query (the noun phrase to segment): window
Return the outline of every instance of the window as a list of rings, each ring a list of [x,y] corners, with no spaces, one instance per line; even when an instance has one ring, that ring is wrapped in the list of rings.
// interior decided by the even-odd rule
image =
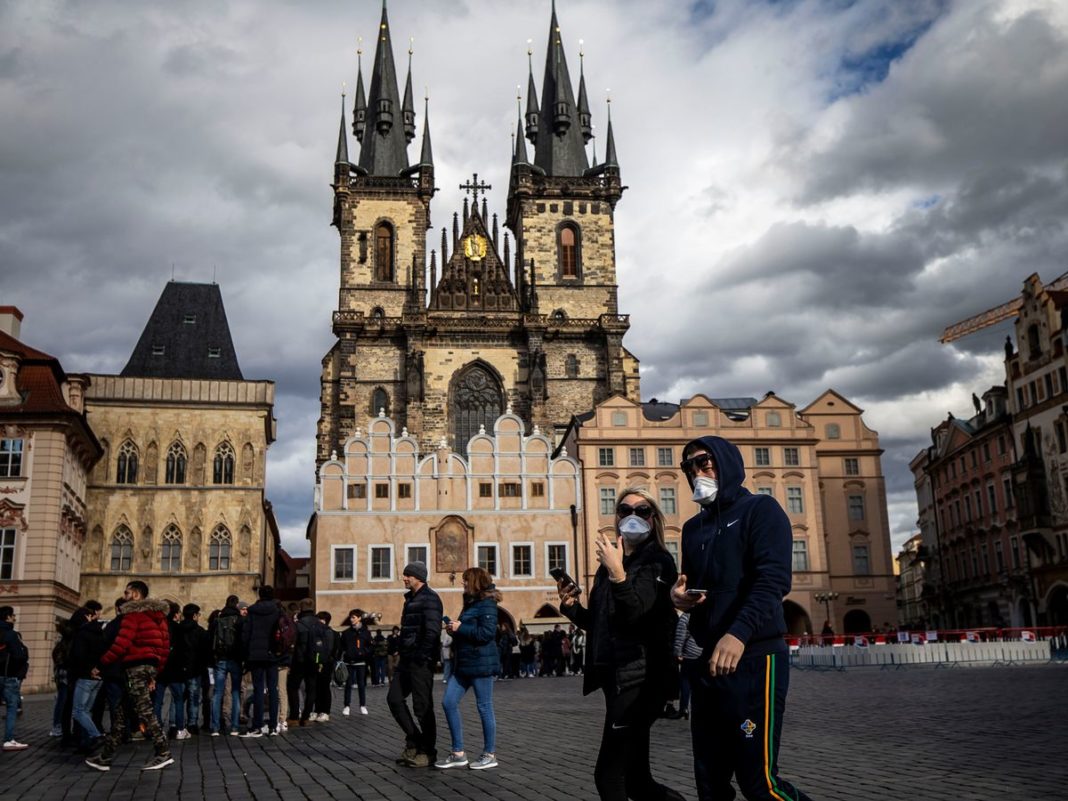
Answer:
[[[388,499],[390,496],[390,488],[388,483],[378,482],[380,483],[375,483],[375,499]]]
[[[209,570],[217,570],[221,571],[230,569],[232,540],[229,530],[220,524],[213,532],[210,539],[208,564]]]
[[[21,467],[23,447],[23,439],[0,439],[0,477],[17,477],[21,475]]]
[[[128,571],[132,568],[133,542],[132,532],[124,526],[120,526],[113,536],[111,544],[111,570],[123,572]]]
[[[370,580],[391,580],[393,577],[392,562],[392,547],[387,545],[373,546],[370,546],[369,560]]]
[[[988,507],[992,516],[997,516],[997,504],[995,487],[993,483],[989,483],[987,487]]]
[[[841,430],[838,424],[831,423],[826,425],[825,432],[826,439],[832,439],[836,440],[841,438]]]
[[[694,427],[707,427],[709,423],[708,413],[705,411],[698,411],[693,414],[693,423]]]
[[[394,243],[392,227],[387,223],[382,222],[375,227],[375,253],[374,276],[376,281],[389,282],[394,281]]]
[[[965,516],[964,518],[965,522],[971,522],[972,518],[972,507],[971,500],[970,496],[965,495],[964,500],[964,506]]]
[[[767,427],[781,427],[782,423],[780,413],[776,411],[769,411],[766,415],[766,423]]]
[[[615,492],[614,488],[602,487],[599,488],[600,514],[606,516],[615,514]]]
[[[362,484],[350,484],[348,487],[348,499],[353,500],[366,499],[366,485],[361,483]]]
[[[659,504],[664,515],[677,514],[676,497],[676,490],[672,487],[661,487],[659,490]]]
[[[611,419],[612,425],[618,427],[625,426],[627,423],[627,416],[625,412],[620,411],[612,412]]]
[[[466,458],[468,442],[479,433],[483,426],[486,431],[492,431],[494,423],[504,410],[503,393],[500,382],[490,368],[478,361],[458,372],[450,387],[450,405],[448,417],[452,420],[452,427],[454,448]]]
[[[521,497],[521,484],[516,482],[501,482],[499,485],[499,493],[500,497]]]
[[[990,462],[992,457],[991,454],[990,441],[985,441],[982,446],[983,456],[985,462],[988,463]]]
[[[787,511],[792,514],[804,514],[803,501],[803,493],[801,487],[787,487]]]
[[[994,544],[995,562],[996,568],[999,573],[1004,572],[1004,559],[1002,541],[997,539]]]
[[[850,520],[865,520],[865,510],[864,495],[852,494],[848,496],[848,514]]]
[[[355,578],[355,549],[352,547],[337,547],[333,549],[334,562],[333,575],[333,581],[353,581]]]
[[[547,572],[557,568],[568,570],[567,545],[564,543],[549,543],[546,547],[546,552]]]
[[[213,464],[213,483],[217,485],[228,485],[234,483],[235,454],[232,446],[227,442],[223,442],[216,449]]]
[[[383,413],[387,416],[390,414],[389,396],[384,388],[378,387],[373,392],[370,412],[372,416],[378,416]]]
[[[493,482],[479,482],[479,498],[493,498]]]
[[[512,566],[511,575],[513,578],[522,577],[533,577],[533,548],[530,544],[512,545]]]
[[[154,344],[151,348],[151,355],[155,357],[160,357],[165,355],[166,350],[164,345]]]
[[[1029,359],[1037,359],[1041,354],[1039,332],[1039,328],[1037,324],[1031,324],[1027,330],[1027,337],[1029,352]]]
[[[973,449],[970,454],[971,467],[974,469],[978,466],[977,452]]]
[[[643,448],[629,448],[630,467],[645,467],[645,453]]]
[[[792,562],[792,570],[803,572],[809,570],[807,543],[804,539],[793,539]]]
[[[666,548],[671,555],[677,567],[679,564],[679,544],[678,540],[668,539],[665,543]]]
[[[1006,509],[1011,509],[1014,505],[1013,489],[1010,477],[1007,476],[1003,478],[1003,488],[1004,500]]]
[[[673,453],[673,449],[669,447],[657,447],[657,465],[660,467],[674,467]]]
[[[766,447],[755,447],[755,460],[756,466],[770,466],[770,448]]]
[[[116,483],[123,484],[133,484],[137,483],[138,451],[131,441],[127,440],[120,447],[118,453],[117,462]]]
[[[850,476],[858,476],[860,472],[859,469],[859,458],[844,458],[845,475]]]
[[[799,466],[800,462],[799,457],[799,449],[794,447],[787,447],[783,449],[784,453],[784,464],[787,466]]]
[[[171,525],[163,532],[161,552],[161,571],[165,573],[176,573],[180,571],[181,565],[182,537],[176,526]]]
[[[984,574],[989,575],[990,573],[990,563],[987,543],[980,543],[981,559]]]
[[[1020,554],[1018,544],[1018,538],[1013,536],[1010,540],[1010,547],[1012,567],[1014,570],[1020,568]]]
[[[565,361],[565,374],[567,378],[577,378],[579,373],[579,361],[575,354],[568,354]]]
[[[208,347],[208,358],[221,358],[221,347]]]
[[[165,484],[184,484],[186,476],[187,456],[185,448],[181,444],[176,442],[169,447],[166,458],[165,469]]]
[[[855,544],[852,549],[854,573],[857,575],[870,575],[871,571],[870,567],[869,548],[868,544]]]
[[[411,545],[406,547],[406,563],[416,562],[417,561],[429,565],[428,552],[428,546],[424,545]]]
[[[773,487],[763,486],[761,487],[757,487],[756,492],[760,495],[764,495],[773,496]]]
[[[191,325],[196,323],[196,313],[186,313],[183,317],[183,324]]]
[[[545,497],[545,486],[544,482],[538,481],[531,482],[531,497]]]
[[[16,529],[11,528],[0,529],[0,580],[11,580],[14,576],[15,547],[16,541]]]
[[[566,223],[559,228],[558,237],[559,274],[561,279],[578,279],[580,274],[579,251],[580,253],[579,232],[577,226]]]
[[[982,507],[982,492],[977,488],[974,492],[975,508],[977,518],[981,518],[983,514]]]
[[[409,483],[399,483],[397,486],[397,492],[398,498],[405,499],[410,499],[412,496],[412,485]]]
[[[498,575],[497,552],[497,545],[487,544],[485,545],[479,545],[476,547],[477,561],[477,565],[485,570],[492,576]]]
[[[598,463],[600,467],[610,467],[614,466],[614,449],[609,447],[598,448]]]
[[[1045,394],[1047,398],[1051,398],[1054,394],[1053,389],[1053,377],[1052,373],[1045,373],[1044,378]]]
[[[978,553],[976,548],[972,548],[971,555],[972,575],[978,577],[979,575],[979,568]]]

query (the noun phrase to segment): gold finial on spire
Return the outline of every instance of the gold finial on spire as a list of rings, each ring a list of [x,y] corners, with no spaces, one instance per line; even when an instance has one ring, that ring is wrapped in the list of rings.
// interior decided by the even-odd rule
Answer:
[[[345,81],[343,81],[342,84],[342,99],[344,100],[346,96],[347,90],[347,85]]]
[[[362,36],[357,36],[357,50],[358,60],[362,55]]]
[[[410,57],[413,54],[414,48],[414,37],[409,37],[409,44],[408,53]]]

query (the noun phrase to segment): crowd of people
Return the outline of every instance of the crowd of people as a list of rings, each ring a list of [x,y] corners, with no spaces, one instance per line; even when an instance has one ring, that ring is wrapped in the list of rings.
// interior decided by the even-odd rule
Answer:
[[[565,573],[556,581],[562,612],[572,624],[536,635],[502,626],[497,609],[501,596],[487,570],[474,566],[463,572],[463,604],[454,620],[446,615],[423,562],[410,562],[401,573],[406,592],[399,626],[370,633],[379,617],[353,608],[336,631],[329,612],[316,610],[311,598],[284,609],[267,585],[252,605],[232,596],[202,624],[200,606],[153,599],[145,582],[132,580],[106,623],[101,604],[90,600],[69,619],[53,655],[57,688],[52,734],[91,755],[84,762],[95,770],[108,771],[119,747],[133,738],[151,739],[155,753],[142,770],[157,770],[173,763],[169,742],[202,733],[248,737],[279,736],[291,727],[330,721],[334,681],[344,688],[342,715],[351,714],[355,686],[359,713],[367,715],[366,686],[388,684],[387,704],[406,740],[396,763],[410,768],[497,768],[494,684],[499,680],[582,674],[584,693],[602,692],[606,712],[593,778],[602,801],[678,801],[680,793],[653,780],[650,769],[650,729],[659,716],[691,718],[695,778],[700,801],[733,800],[732,777],[747,799],[809,799],[778,774],[777,762],[789,676],[782,602],[791,584],[791,532],[788,518],[774,499],[745,490],[743,457],[735,446],[719,437],[702,437],[684,448],[682,467],[701,510],[683,526],[681,570],[665,546],[663,516],[654,497],[641,487],[626,488],[617,498],[615,533],[599,533],[595,548],[598,565],[587,593]],[[15,739],[19,685],[27,670],[27,653],[15,629],[13,608],[0,606],[0,666],[7,712],[4,751],[27,748]],[[467,756],[459,704],[472,689],[484,739],[480,757]],[[440,660],[445,684],[442,705],[450,736],[450,751],[439,756],[432,683]],[[111,727],[104,734],[105,710]]]

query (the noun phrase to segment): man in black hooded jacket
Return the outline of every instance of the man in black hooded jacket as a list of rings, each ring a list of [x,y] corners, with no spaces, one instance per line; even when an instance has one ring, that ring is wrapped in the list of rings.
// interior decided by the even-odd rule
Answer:
[[[791,585],[792,530],[789,518],[772,496],[752,494],[742,486],[745,476],[743,460],[737,447],[720,437],[706,436],[690,442],[683,451],[682,469],[702,510],[683,525],[681,572],[671,596],[677,608],[690,612],[690,633],[702,649],[702,660],[707,666],[692,688],[692,732],[695,773],[699,801],[730,801],[736,796],[730,780],[734,774],[746,800],[809,801],[808,797],[777,775],[779,747],[788,682],[788,651],[783,637],[786,631],[782,602]]]

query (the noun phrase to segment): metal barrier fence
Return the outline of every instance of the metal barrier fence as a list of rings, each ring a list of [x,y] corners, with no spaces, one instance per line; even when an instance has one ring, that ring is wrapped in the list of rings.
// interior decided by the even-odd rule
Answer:
[[[1053,659],[1052,641],[1038,642],[1012,641],[970,642],[929,642],[918,645],[902,643],[870,646],[844,645],[827,647],[813,646],[791,647],[791,664],[799,669],[842,670],[851,667],[879,667],[883,669],[896,669],[922,665],[944,668],[969,665],[1008,666],[1025,664],[1048,663]]]

